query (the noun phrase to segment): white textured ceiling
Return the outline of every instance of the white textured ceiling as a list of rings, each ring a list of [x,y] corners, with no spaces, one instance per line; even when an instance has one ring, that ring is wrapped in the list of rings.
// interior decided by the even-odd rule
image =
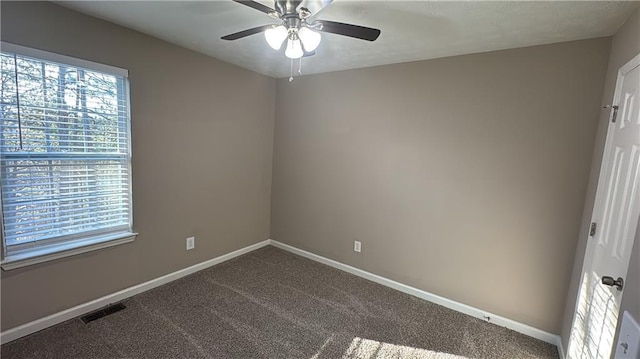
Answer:
[[[316,18],[379,28],[382,32],[377,42],[369,42],[331,34],[325,34],[315,56],[303,59],[303,70],[305,74],[326,72],[512,48],[613,35],[640,2],[598,1],[546,1],[526,2],[504,1],[369,1],[335,0]],[[261,34],[233,41],[220,40],[221,36],[249,28],[278,22],[260,12],[229,0],[208,1],[57,1],[63,6],[125,26],[254,71],[277,78],[289,76],[290,62],[282,53],[270,49]],[[273,8],[273,1],[260,1]]]

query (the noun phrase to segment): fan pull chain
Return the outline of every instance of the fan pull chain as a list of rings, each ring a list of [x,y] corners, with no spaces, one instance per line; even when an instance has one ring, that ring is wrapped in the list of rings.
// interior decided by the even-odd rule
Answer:
[[[292,82],[293,80],[293,59],[291,59],[290,66],[290,73],[289,82]]]
[[[291,59],[290,66],[290,73],[289,82],[292,82],[294,78],[293,74],[294,60],[295,59]],[[302,75],[302,56],[299,60],[298,68],[297,73],[298,75]]]

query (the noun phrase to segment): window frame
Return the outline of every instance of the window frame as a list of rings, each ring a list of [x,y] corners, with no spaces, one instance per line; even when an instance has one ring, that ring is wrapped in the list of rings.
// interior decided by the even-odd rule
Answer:
[[[136,237],[138,233],[134,232],[133,227],[132,167],[131,110],[129,71],[125,69],[37,49],[0,41],[0,52],[12,53],[17,55],[30,57],[41,60],[99,72],[123,78],[124,96],[126,103],[126,121],[128,162],[129,229],[121,231],[105,233],[104,230],[88,231],[83,233],[44,240],[41,244],[36,242],[20,244],[9,253],[4,236],[4,225],[2,205],[2,199],[0,195],[0,233],[2,250],[0,254],[0,267],[4,270],[9,270],[97,250],[121,244],[132,242]]]

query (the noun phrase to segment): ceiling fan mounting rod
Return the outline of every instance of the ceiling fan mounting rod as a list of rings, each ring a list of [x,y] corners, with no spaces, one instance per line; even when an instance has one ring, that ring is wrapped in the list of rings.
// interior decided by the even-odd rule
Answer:
[[[285,18],[290,15],[295,15],[297,18],[297,7],[301,4],[302,0],[275,0],[275,6],[276,10]]]

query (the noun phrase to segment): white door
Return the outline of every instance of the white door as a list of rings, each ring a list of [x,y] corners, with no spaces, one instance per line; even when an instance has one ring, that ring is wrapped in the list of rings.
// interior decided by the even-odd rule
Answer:
[[[614,99],[612,111],[600,174],[592,220],[596,225],[594,234],[589,238],[584,262],[580,288],[568,350],[568,358],[573,359],[609,359],[611,355],[624,283],[618,282],[618,277],[623,282],[627,272],[640,210],[640,54],[619,70]]]

